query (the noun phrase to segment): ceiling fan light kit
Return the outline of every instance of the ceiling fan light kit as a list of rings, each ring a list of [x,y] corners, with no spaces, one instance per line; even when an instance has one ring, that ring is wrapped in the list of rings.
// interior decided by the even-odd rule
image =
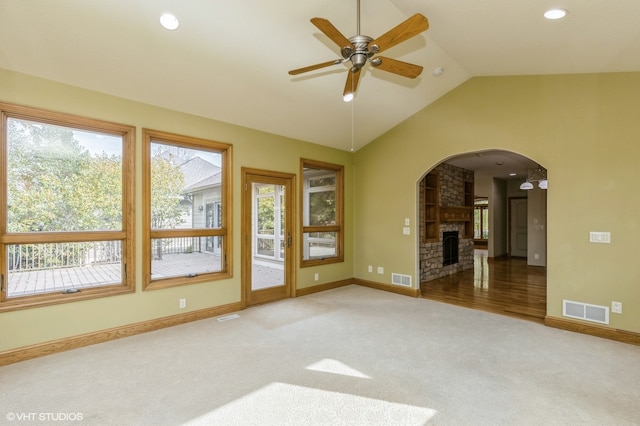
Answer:
[[[429,26],[427,18],[417,13],[376,39],[360,34],[360,1],[357,0],[357,35],[347,38],[334,26],[327,19],[315,17],[310,20],[316,27],[339,47],[342,58],[289,71],[289,75],[296,75],[330,66],[351,62],[352,66],[349,70],[342,99],[346,102],[353,100],[357,90],[361,70],[368,62],[375,68],[409,78],[417,78],[421,73],[424,67],[393,59],[375,55],[427,30]]]

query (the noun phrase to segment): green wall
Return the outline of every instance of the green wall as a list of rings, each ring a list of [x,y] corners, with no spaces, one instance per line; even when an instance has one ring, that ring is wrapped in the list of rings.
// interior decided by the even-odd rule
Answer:
[[[547,169],[550,183],[547,193],[547,315],[562,317],[562,299],[607,306],[613,301],[623,302],[623,314],[610,314],[610,327],[640,333],[640,266],[637,249],[640,238],[640,198],[638,189],[640,150],[640,72],[587,75],[494,77],[472,78],[431,105],[357,152],[355,156],[354,204],[355,216],[354,277],[388,283],[392,271],[417,277],[417,182],[430,169],[441,162],[458,154],[491,149],[509,150],[531,158]],[[612,244],[588,243],[589,231],[611,231]],[[408,236],[402,233],[404,218],[410,218],[412,234]],[[376,274],[376,266],[384,266],[385,276]],[[374,265],[374,273],[367,272],[367,265]]]
[[[233,147],[233,275],[230,279],[159,290],[141,291],[141,250],[136,252],[136,292],[131,294],[0,313],[0,352],[29,345],[192,311],[238,302],[241,297],[240,191],[241,167],[280,171],[299,175],[300,157],[345,165],[346,199],[345,219],[347,229],[351,229],[353,220],[352,197],[352,153],[261,132],[77,88],[0,69],[0,102],[8,102],[136,126],[137,173],[136,178],[136,247],[142,246],[141,129],[148,128],[230,143]],[[309,268],[299,268],[299,255],[296,259],[297,288],[302,288],[351,278],[353,274],[352,258],[353,246],[352,233],[347,232],[345,238],[345,262]],[[187,298],[187,309],[178,309],[178,298]],[[319,281],[314,281],[315,272],[319,273]],[[300,225],[296,217],[298,230]]]
[[[640,333],[640,267],[635,249],[640,238],[640,199],[637,188],[640,153],[640,73],[473,78],[354,154],[290,139],[6,71],[0,70],[0,102],[10,102],[137,126],[137,223],[141,224],[141,127],[149,128],[231,143],[233,147],[233,275],[231,279],[154,291],[141,292],[141,252],[137,253],[137,290],[132,294],[0,313],[0,351],[138,322],[240,301],[240,171],[242,166],[299,174],[299,161],[301,157],[345,165],[346,189],[345,262],[313,268],[296,268],[298,289],[353,277],[389,284],[391,272],[412,275],[415,281],[417,270],[417,182],[432,167],[458,154],[490,149],[505,149],[527,156],[547,168],[550,182],[547,201],[547,238],[548,316],[562,317],[562,299],[609,306],[612,300],[623,302],[623,315],[611,314],[611,327]],[[589,244],[588,231],[611,231],[613,244]],[[411,235],[402,235],[405,217],[411,220]],[[178,310],[178,298],[188,298],[188,309]],[[141,245],[141,228],[137,225],[137,247]],[[384,266],[384,275],[376,274],[377,266]],[[314,272],[320,273],[320,281],[313,281]],[[374,273],[367,272],[367,265],[374,265]]]

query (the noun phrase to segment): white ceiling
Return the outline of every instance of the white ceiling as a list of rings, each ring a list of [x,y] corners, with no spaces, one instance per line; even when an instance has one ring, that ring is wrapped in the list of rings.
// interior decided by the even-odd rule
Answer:
[[[426,0],[361,0],[361,33],[376,38],[418,11],[429,19],[429,30],[384,52],[385,56],[424,66],[423,74],[414,81],[366,66],[355,101],[347,105],[340,99],[348,72],[343,64],[292,77],[288,70],[340,58],[339,49],[308,20],[314,17],[325,17],[348,38],[356,34],[356,0],[254,0],[232,1],[190,0],[1,0],[0,5],[0,67],[154,105],[345,150],[358,149],[473,76],[640,71],[640,0]],[[182,23],[177,31],[166,31],[158,24],[160,14],[170,10]],[[551,6],[569,9],[569,15],[562,21],[547,21],[541,14]],[[446,69],[443,75],[435,78],[431,71],[437,67]]]

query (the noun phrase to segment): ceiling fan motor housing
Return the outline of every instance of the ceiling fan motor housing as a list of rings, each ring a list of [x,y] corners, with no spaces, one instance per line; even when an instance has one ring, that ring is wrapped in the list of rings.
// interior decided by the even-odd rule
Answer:
[[[358,35],[350,38],[349,39],[354,48],[353,50],[350,46],[343,48],[341,52],[344,58],[350,60],[356,69],[360,69],[365,65],[367,61],[374,53],[369,51],[369,43],[374,40],[370,36]]]

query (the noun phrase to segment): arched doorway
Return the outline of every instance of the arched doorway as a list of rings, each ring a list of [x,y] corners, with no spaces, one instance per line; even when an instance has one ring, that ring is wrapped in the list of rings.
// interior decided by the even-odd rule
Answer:
[[[540,166],[530,159],[510,151],[492,150],[458,155],[447,159],[424,174],[419,183],[419,201],[420,236],[418,245],[419,275],[423,297],[474,308],[542,321],[546,313],[546,190],[535,185],[531,190],[520,189],[522,182],[536,178],[530,174]],[[453,234],[458,253],[453,264],[446,254],[452,249],[449,240]]]

